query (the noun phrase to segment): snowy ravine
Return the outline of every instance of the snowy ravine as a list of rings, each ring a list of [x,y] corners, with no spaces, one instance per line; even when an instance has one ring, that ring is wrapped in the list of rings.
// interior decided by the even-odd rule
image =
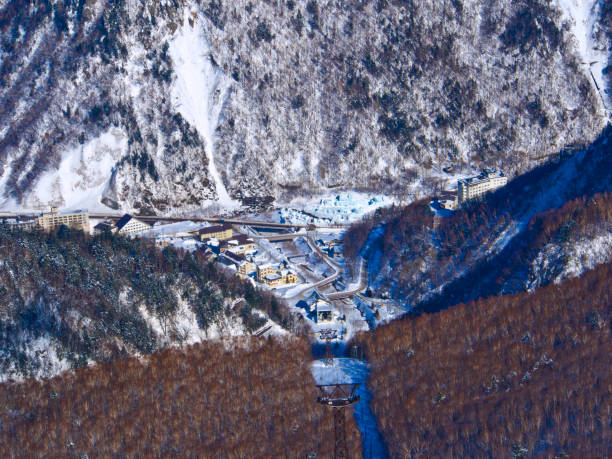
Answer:
[[[370,370],[366,362],[362,360],[349,358],[334,358],[333,366],[327,366],[323,360],[317,360],[312,363],[311,370],[317,384],[360,383],[356,391],[360,397],[360,401],[354,405],[354,416],[362,435],[363,449],[363,457],[369,459],[388,458],[388,453],[379,431],[376,420],[370,408],[370,403],[372,395],[367,388],[366,383]]]
[[[169,51],[173,62],[176,76],[171,89],[172,102],[175,108],[189,123],[195,127],[205,143],[206,154],[208,159],[208,174],[214,181],[219,203],[225,207],[233,207],[237,204],[229,195],[215,164],[214,151],[216,137],[215,133],[223,107],[230,93],[232,81],[214,66],[211,60],[210,49],[203,30],[202,21],[200,17],[185,10],[183,23],[170,43]]]
[[[597,23],[601,10],[602,2],[599,0],[557,0],[565,19],[570,23],[571,29],[576,40],[578,54],[582,57],[585,71],[591,75],[595,82],[596,87],[608,112],[608,117],[612,112],[612,101],[609,94],[606,94],[606,84],[604,70],[608,65],[609,55],[606,45],[602,43],[598,43],[595,37]]]

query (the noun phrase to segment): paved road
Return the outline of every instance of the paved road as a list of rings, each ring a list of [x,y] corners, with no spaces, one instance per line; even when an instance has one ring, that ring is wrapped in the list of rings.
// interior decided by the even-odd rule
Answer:
[[[359,283],[357,287],[351,290],[347,290],[340,292],[326,294],[326,297],[330,300],[336,300],[340,299],[349,298],[355,295],[360,295],[360,292],[366,288],[367,284],[367,272],[365,259],[361,258],[360,265]]]
[[[309,291],[323,287],[332,283],[339,277],[339,273],[337,271],[330,276],[322,280],[315,283],[309,284],[303,289],[299,291],[295,294],[287,298],[299,298],[303,299],[303,295]]]
[[[309,285],[295,294],[292,298],[302,297],[305,293],[311,290],[326,286],[334,282],[344,271],[341,265],[330,258],[316,244],[310,236],[306,238],[310,248],[317,254],[334,270],[334,274],[318,282]],[[367,284],[367,272],[365,260],[362,257],[360,264],[360,272],[359,276],[360,280],[358,286],[353,289],[340,292],[322,294],[331,301],[350,298],[364,289]]]
[[[179,222],[186,221],[217,223],[225,223],[239,225],[246,225],[258,227],[277,228],[281,229],[298,228],[307,228],[336,229],[347,228],[351,225],[346,225],[340,224],[323,226],[300,224],[278,223],[269,222],[236,218],[206,217],[190,216],[172,217],[149,215],[139,215],[135,216],[140,220],[148,222],[153,221]],[[108,213],[97,213],[93,212],[89,214],[90,218],[111,219],[120,219],[124,214]],[[35,217],[39,215],[31,213],[0,213],[0,218]]]
[[[305,293],[311,290],[326,286],[334,282],[344,270],[339,265],[328,257],[316,244],[311,237],[303,234],[301,236],[305,236],[309,246],[313,252],[317,253],[328,265],[334,269],[334,274],[315,283],[310,284],[289,298],[302,298]]]

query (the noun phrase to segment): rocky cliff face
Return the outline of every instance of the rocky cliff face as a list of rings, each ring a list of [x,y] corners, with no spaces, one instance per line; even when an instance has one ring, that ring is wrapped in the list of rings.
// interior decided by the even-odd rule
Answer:
[[[374,188],[414,195],[435,185],[435,174],[445,166],[489,165],[511,172],[527,170],[538,158],[566,144],[592,141],[606,121],[603,103],[577,55],[569,18],[545,0],[420,2],[412,1],[219,1],[47,1],[33,6],[22,0],[4,0],[0,5],[0,180],[3,207],[40,207],[50,203],[91,208],[104,206],[159,212],[233,206],[246,198],[271,196],[277,199],[300,190],[308,192],[331,187]]]

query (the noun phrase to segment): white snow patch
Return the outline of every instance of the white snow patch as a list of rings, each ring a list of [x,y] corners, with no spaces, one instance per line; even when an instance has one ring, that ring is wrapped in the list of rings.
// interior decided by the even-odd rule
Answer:
[[[214,156],[215,133],[225,101],[229,96],[232,81],[213,65],[210,54],[210,48],[201,25],[203,22],[200,17],[196,18],[194,26],[189,25],[190,11],[186,10],[183,24],[169,44],[169,52],[173,62],[177,78],[173,81],[171,93],[172,101],[175,107],[187,121],[194,126],[205,141],[205,147],[208,160],[208,171],[215,184],[219,202],[224,207],[239,207],[238,203],[230,198],[216,166]]]
[[[108,208],[100,202],[101,198],[111,176],[113,168],[127,147],[127,137],[121,129],[113,127],[99,137],[62,155],[62,160],[57,169],[48,171],[41,176],[32,192],[20,207],[13,199],[7,199],[0,205],[0,209],[5,211],[42,210],[52,204],[71,209],[84,209],[107,212]]]
[[[569,260],[561,274],[555,278],[555,283],[560,283],[564,278],[581,276],[586,271],[592,269],[597,265],[608,262],[612,257],[612,233],[609,232],[598,236],[593,239],[587,239],[579,241],[571,245],[567,254]]]
[[[577,51],[582,58],[585,66],[592,75],[595,80],[606,109],[612,111],[612,102],[605,92],[606,84],[603,71],[608,66],[608,52],[605,47],[596,43],[594,37],[595,28],[601,8],[601,4],[600,0],[558,0],[559,6],[563,14],[564,18],[570,22],[572,31],[576,41]]]

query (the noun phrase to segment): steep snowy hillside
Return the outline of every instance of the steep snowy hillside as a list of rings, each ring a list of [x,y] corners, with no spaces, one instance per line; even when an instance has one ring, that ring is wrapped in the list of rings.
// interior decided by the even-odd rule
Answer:
[[[612,116],[612,85],[608,75],[612,61],[612,23],[607,22],[612,19],[612,7],[608,4],[599,0],[558,0],[561,9],[572,30],[579,55],[582,59],[582,64],[587,69],[602,100],[602,104],[608,112],[608,116]]]
[[[510,172],[527,168],[533,158],[549,153],[567,143],[582,142],[602,127],[601,102],[574,53],[572,38],[558,11],[545,2],[532,1],[514,2],[361,2],[352,8],[345,8],[343,2],[291,1],[284,5],[243,1],[230,3],[212,2],[205,11],[210,23],[215,59],[241,86],[230,102],[225,123],[221,125],[223,142],[218,148],[232,160],[226,163],[226,174],[238,194],[256,182],[259,192],[266,189],[273,195],[275,182],[289,190],[325,186],[404,188],[406,184],[423,178],[447,165],[459,168],[466,164],[497,165]],[[248,152],[255,149],[269,154],[254,157]],[[268,164],[267,180],[260,175]]]
[[[265,2],[206,0],[147,1],[125,0],[50,1],[32,4],[23,0],[6,0],[0,4],[0,175],[0,208],[39,208],[51,202],[61,206],[108,207],[155,212],[215,210],[215,206],[233,207],[248,198],[289,198],[299,191],[310,193],[336,187],[392,191],[412,197],[436,186],[435,177],[443,167],[498,166],[510,173],[529,169],[540,157],[566,144],[590,142],[602,129],[606,112],[587,66],[581,64],[587,51],[603,61],[606,42],[606,5],[587,9],[574,8],[574,0],[562,0],[560,6],[543,0],[509,0],[380,1],[298,0]],[[604,68],[597,68],[597,84]]]
[[[570,277],[580,276],[583,271],[612,260],[611,242],[612,238],[612,125],[594,144],[570,157],[548,163],[514,179],[505,187],[453,212],[434,212],[427,201],[417,202],[405,208],[389,210],[381,216],[356,226],[345,236],[345,254],[357,262],[360,247],[364,246],[369,232],[377,237],[368,241],[370,249],[361,252],[369,261],[371,287],[380,291],[390,291],[392,296],[417,309],[438,310],[449,305],[487,296],[529,290]]]
[[[183,4],[151,2],[113,2],[43,3],[34,7],[23,1],[9,1],[0,11],[2,42],[0,74],[0,100],[4,109],[0,115],[0,158],[3,166],[0,180],[5,208],[18,207],[36,208],[52,202],[62,206],[98,207],[103,204],[116,208],[167,211],[174,208],[203,207],[226,196],[215,175],[212,162],[215,127],[227,94],[217,69],[211,64],[201,22],[196,27]],[[101,162],[100,168],[91,162],[92,157]]]
[[[235,276],[227,275],[195,255],[167,248],[162,251],[143,241],[103,236],[93,238],[64,227],[53,233],[21,232],[0,225],[0,245],[2,252],[0,263],[0,382],[9,378],[36,377],[50,377],[66,369],[127,356],[148,354],[158,349],[178,344],[193,344],[204,340],[247,334],[264,325],[261,311],[277,322],[288,326],[291,317],[284,306],[268,294],[263,294]]]

